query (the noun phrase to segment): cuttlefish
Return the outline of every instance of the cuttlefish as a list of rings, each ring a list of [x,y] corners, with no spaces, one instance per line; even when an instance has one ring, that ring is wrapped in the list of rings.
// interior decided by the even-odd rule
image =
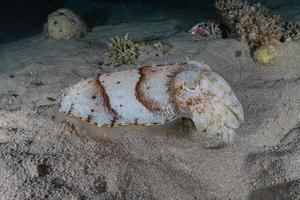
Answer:
[[[192,120],[198,132],[209,138],[216,139],[225,144],[230,143],[233,139],[235,135],[235,131],[244,120],[243,108],[232,89],[222,77],[212,71],[208,65],[195,61],[187,61],[189,62],[179,64],[148,66],[139,67],[134,69],[112,73],[100,74],[88,79],[82,81],[64,90],[61,95],[60,107],[60,111],[68,115],[101,127],[112,127],[128,125],[138,125],[142,126],[155,125],[161,125],[170,122],[179,117],[188,118]]]

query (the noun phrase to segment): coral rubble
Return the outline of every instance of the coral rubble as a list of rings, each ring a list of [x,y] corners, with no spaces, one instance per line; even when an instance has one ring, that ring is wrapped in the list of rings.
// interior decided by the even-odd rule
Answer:
[[[46,36],[60,40],[63,40],[73,38],[78,38],[82,37],[87,34],[87,27],[85,23],[75,14],[70,10],[68,9],[58,9],[58,10],[50,14],[49,14],[47,22],[44,26],[44,33]]]
[[[247,1],[241,0],[216,0],[215,6],[219,14],[222,18],[224,22],[231,30],[238,33],[243,37],[248,40],[250,46],[254,49],[262,45],[270,44],[274,41],[284,41],[295,38],[299,33],[300,28],[299,25],[287,22],[286,22],[278,15],[271,14],[268,9],[259,4],[250,5]]]

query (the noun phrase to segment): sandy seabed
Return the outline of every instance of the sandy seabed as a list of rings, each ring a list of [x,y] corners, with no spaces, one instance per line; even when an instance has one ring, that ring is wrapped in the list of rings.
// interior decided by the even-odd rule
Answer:
[[[278,63],[272,67],[264,67],[253,62],[246,42],[235,39],[200,41],[186,33],[176,31],[176,25],[171,23],[163,27],[158,24],[153,23],[147,25],[133,24],[97,27],[83,40],[56,41],[38,36],[0,46],[0,199],[140,199],[184,200],[223,199],[300,199],[300,42],[288,42],[278,46]],[[149,40],[161,37],[172,46],[171,52],[163,57],[149,55],[140,60],[139,65],[183,62],[187,58],[203,61],[224,78],[231,85],[244,108],[245,114],[245,121],[239,129],[234,143],[221,149],[209,149],[204,147],[202,138],[195,135],[180,137],[169,137],[161,135],[151,136],[151,132],[162,130],[125,129],[119,137],[110,142],[82,136],[82,130],[65,122],[58,123],[55,119],[58,97],[61,90],[98,72],[102,73],[126,69],[134,66],[125,66],[114,68],[103,66],[103,55],[107,49],[104,43],[108,38],[117,34],[121,35],[131,30],[134,40]],[[161,31],[157,32],[157,27],[162,27]]]

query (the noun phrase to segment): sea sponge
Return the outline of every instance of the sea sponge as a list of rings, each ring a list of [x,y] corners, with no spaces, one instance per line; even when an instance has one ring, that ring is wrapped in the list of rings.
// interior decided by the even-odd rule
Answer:
[[[105,54],[105,64],[119,65],[126,64],[134,64],[139,57],[141,53],[144,48],[144,45],[139,43],[134,43],[128,36],[128,34],[127,34],[123,37],[116,36],[115,38],[111,38],[111,42],[107,44],[109,48],[109,52]]]
[[[219,14],[222,18],[224,22],[228,27],[231,31],[239,33],[242,36],[247,39],[251,47],[254,49],[262,45],[266,45],[272,43],[272,41],[281,41],[283,42],[291,38],[294,38],[299,32],[299,25],[294,24],[286,22],[278,15],[274,15],[269,12],[266,8],[259,4],[250,5],[247,1],[239,0],[216,0],[215,6]]]
[[[253,53],[253,59],[257,62],[264,65],[271,66],[269,65],[274,65],[276,63],[277,55],[276,51],[273,45],[264,45],[256,49]]]
[[[46,36],[60,40],[63,40],[73,38],[79,38],[85,36],[87,33],[87,27],[85,23],[75,14],[71,11],[72,10],[61,8],[63,9],[59,9],[52,13],[48,15],[48,20],[44,27],[44,33]]]

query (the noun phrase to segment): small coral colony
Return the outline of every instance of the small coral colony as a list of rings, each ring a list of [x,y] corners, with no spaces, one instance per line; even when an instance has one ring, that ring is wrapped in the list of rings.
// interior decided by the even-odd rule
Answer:
[[[193,61],[188,61],[183,63],[168,65],[144,66],[129,70],[105,74],[98,74],[91,78],[82,81],[66,89],[62,92],[60,104],[60,111],[68,115],[76,117],[101,127],[114,127],[120,125],[145,125],[164,124],[180,117],[188,118],[193,121],[198,133],[218,141],[222,144],[230,143],[234,139],[235,131],[244,120],[243,108],[230,87],[224,79],[212,71],[210,67],[201,62]],[[195,25],[190,31],[197,39],[220,39],[238,34],[247,41],[255,61],[264,65],[273,65],[276,61],[276,44],[290,40],[297,40],[299,36],[299,25],[284,21],[280,16],[271,14],[268,10],[259,4],[251,5],[247,2],[242,0],[216,0],[215,5],[220,19],[215,21],[203,22]],[[148,53],[155,51],[155,56],[162,56],[169,53],[171,48],[167,43],[156,41],[146,44],[132,41],[128,35],[111,38],[111,42],[107,44],[108,48],[104,61],[106,65],[115,66],[129,64],[138,64],[139,58]],[[60,9],[50,15],[44,29],[44,33],[47,37],[61,40],[84,37],[88,32],[87,27],[83,21],[71,11],[67,9]]]

